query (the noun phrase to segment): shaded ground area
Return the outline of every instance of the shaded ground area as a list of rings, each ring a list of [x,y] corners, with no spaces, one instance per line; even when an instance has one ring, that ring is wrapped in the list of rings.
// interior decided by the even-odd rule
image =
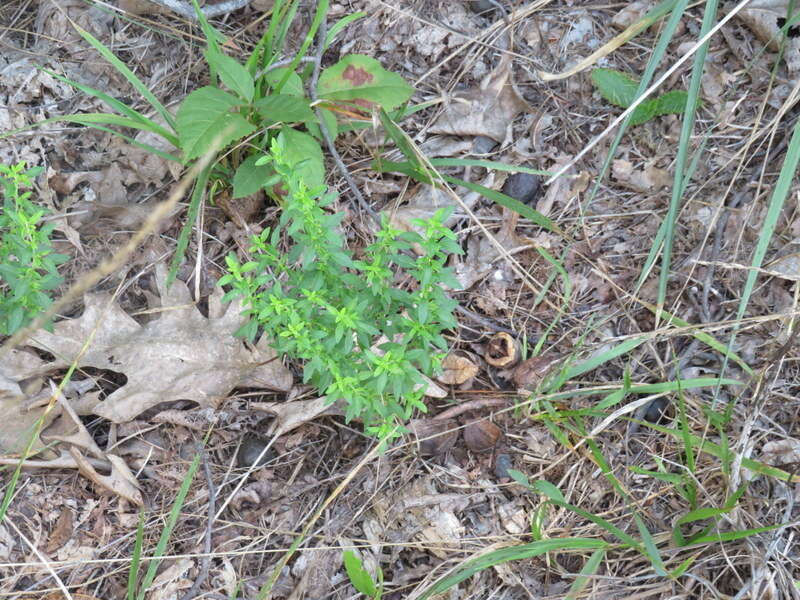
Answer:
[[[421,2],[332,2],[328,21],[364,10],[325,54],[326,65],[349,53],[368,54],[415,86],[414,104],[428,103],[398,123],[425,157],[487,160],[565,175],[555,180],[479,166],[440,166],[442,173],[510,195],[555,224],[550,229],[465,186],[453,185],[454,197],[400,175],[371,170],[372,160],[404,158],[377,125],[339,136],[336,148],[371,206],[402,228],[446,203],[457,207],[452,226],[465,253],[450,263],[464,289],[451,292],[461,306],[445,370],[404,439],[381,454],[360,428],[302,384],[302,366],[279,358],[265,343],[249,347],[230,334],[238,327],[238,307],[221,304],[217,284],[229,252],[245,257],[251,235],[276,224],[281,210],[262,194],[234,202],[224,190],[204,202],[173,288],[163,283],[186,213],[188,194],[125,260],[59,313],[69,328],[35,333],[0,359],[3,411],[24,416],[3,428],[3,486],[14,490],[0,533],[0,592],[9,597],[118,598],[125,597],[142,504],[144,558],[152,557],[201,440],[207,440],[147,598],[180,598],[200,579],[194,598],[255,598],[274,574],[274,598],[351,598],[356,594],[342,564],[343,549],[356,548],[368,572],[383,571],[386,598],[417,598],[438,579],[484,553],[547,540],[586,538],[610,544],[593,564],[594,548],[525,555],[477,570],[442,598],[563,598],[577,581],[576,598],[798,598],[798,482],[789,475],[800,461],[796,328],[800,189],[794,179],[766,247],[766,259],[743,316],[736,315],[797,117],[798,38],[790,32],[784,50],[765,42],[781,26],[786,2],[734,17],[711,38],[689,152],[690,172],[676,222],[663,314],[656,319],[660,263],[647,260],[670,205],[681,123],[679,115],[665,115],[627,129],[604,178],[598,179],[616,130],[590,145],[622,111],[598,94],[589,68],[556,80],[542,74],[567,72],[645,16],[653,3],[530,2],[517,4]],[[188,93],[208,83],[201,29],[148,5],[14,0],[0,6],[0,130],[7,132],[67,114],[105,112],[106,105],[64,82],[69,79],[145,110],[130,83],[78,36],[70,20],[104,42],[172,111]],[[56,250],[69,255],[59,296],[126,245],[179,183],[182,166],[149,153],[128,140],[70,122],[54,122],[0,139],[0,161],[46,167],[34,193],[56,222]],[[36,448],[48,446],[13,479],[18,455],[8,438],[34,422],[70,366],[61,356],[89,341],[86,358],[63,391]],[[357,253],[373,238],[373,225],[329,156],[326,183],[340,195],[331,209],[345,213],[340,230]],[[230,38],[225,50],[242,62],[267,26],[268,2],[253,5],[213,21]],[[662,21],[591,65],[641,76],[664,25]],[[698,5],[686,11],[657,75],[694,50],[703,14]],[[298,48],[311,22],[314,7],[302,2],[288,38]],[[658,91],[688,89],[691,58]],[[528,489],[513,479],[513,470],[555,487]]]

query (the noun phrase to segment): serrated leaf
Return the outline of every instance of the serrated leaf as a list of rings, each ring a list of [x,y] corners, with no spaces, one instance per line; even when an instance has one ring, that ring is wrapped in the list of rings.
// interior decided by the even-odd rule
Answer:
[[[635,101],[638,84],[635,80],[622,72],[606,68],[597,68],[592,71],[591,76],[593,83],[603,98],[610,103],[623,108],[627,108]]]
[[[260,157],[256,154],[247,158],[240,164],[233,177],[233,199],[242,198],[258,192],[271,176],[272,172],[270,168],[265,166],[259,166],[255,164]]]
[[[284,126],[279,135],[283,138],[281,142],[285,149],[285,156],[288,164],[296,167],[309,189],[313,189],[324,185],[325,174],[323,153],[319,144],[311,135]]]
[[[674,90],[664,94],[657,99],[656,104],[656,115],[675,114],[679,114],[684,112],[688,99],[688,92],[681,90]]]
[[[225,132],[221,143],[222,147],[253,132],[256,128],[240,115],[229,111],[242,104],[241,100],[228,93],[213,87],[206,86],[191,93],[183,102],[177,113],[177,127],[181,148],[187,161],[196,158],[205,152],[218,135]]]
[[[265,97],[255,102],[253,106],[264,119],[266,124],[303,122],[313,120],[315,115],[305,98],[287,94],[273,94]]]
[[[252,77],[245,67],[233,58],[209,46],[204,53],[209,66],[216,70],[225,85],[247,102],[252,102],[254,95],[254,83]]]
[[[361,55],[348,55],[336,64],[324,70],[320,76],[318,87],[319,97],[331,100],[350,101],[369,109],[376,103],[385,110],[390,110],[399,106],[411,98],[414,90],[400,75],[387,71],[373,58]]]
[[[305,95],[301,78],[296,73],[291,72],[288,78],[281,89],[279,94],[301,97]],[[277,86],[283,78],[287,71],[288,67],[282,67],[270,71],[263,76],[272,89]]]

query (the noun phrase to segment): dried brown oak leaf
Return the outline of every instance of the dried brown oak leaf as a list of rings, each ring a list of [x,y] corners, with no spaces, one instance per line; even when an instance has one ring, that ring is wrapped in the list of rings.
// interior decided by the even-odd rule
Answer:
[[[531,112],[531,108],[516,90],[511,77],[511,60],[507,55],[501,61],[497,68],[485,78],[479,87],[456,96],[430,128],[429,132],[440,134],[486,136],[503,143],[510,125],[520,112]]]
[[[232,335],[244,322],[239,301],[234,301],[224,307],[221,302],[221,290],[216,290],[209,299],[209,318],[204,317],[196,308],[185,283],[176,280],[168,290],[165,284],[166,266],[157,265],[156,276],[162,307],[159,317],[143,326],[133,319],[107,294],[87,294],[84,299],[85,309],[81,317],[56,323],[52,333],[40,330],[31,339],[30,344],[55,355],[54,367],[67,366],[78,357],[78,367],[91,367],[123,373],[128,378],[126,383],[93,408],[95,414],[117,423],[126,422],[159,403],[183,399],[195,401],[202,407],[215,408],[235,387],[254,387],[288,392],[292,384],[292,377],[263,337],[254,349],[249,348]],[[80,356],[82,348],[93,334],[87,351]]]

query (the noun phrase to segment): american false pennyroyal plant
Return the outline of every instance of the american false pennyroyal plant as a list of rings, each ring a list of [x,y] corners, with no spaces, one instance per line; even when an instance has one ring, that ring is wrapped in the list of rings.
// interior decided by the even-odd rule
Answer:
[[[384,439],[410,418],[414,409],[426,410],[422,398],[427,385],[424,376],[438,371],[448,344],[441,333],[457,325],[453,313],[456,304],[445,292],[443,286],[458,287],[457,279],[445,264],[450,254],[462,252],[452,231],[443,225],[450,212],[443,208],[429,219],[414,222],[420,233],[398,231],[384,218],[374,240],[357,260],[345,247],[338,229],[342,214],[325,211],[336,197],[322,186],[312,189],[292,163],[286,148],[291,141],[281,134],[272,140],[269,152],[262,160],[276,172],[270,183],[279,183],[286,192],[279,225],[253,237],[252,260],[241,264],[233,254],[226,258],[228,273],[218,283],[231,286],[224,299],[242,298],[249,320],[238,333],[252,339],[262,330],[280,353],[304,362],[304,381],[317,387],[331,402],[342,400],[346,407],[346,420],[361,419],[367,432]],[[404,275],[405,286],[397,285],[400,274]],[[423,254],[413,257],[412,247]],[[284,237],[287,251],[280,250]]]
[[[33,178],[41,172],[41,168],[26,169],[24,162],[9,166],[0,163],[0,186],[3,196],[3,203],[0,212],[0,335],[11,335],[29,322],[53,302],[48,294],[62,283],[56,267],[68,259],[66,255],[55,253],[50,238],[56,222],[43,222],[45,210],[30,200],[31,192],[23,190],[32,186]]]

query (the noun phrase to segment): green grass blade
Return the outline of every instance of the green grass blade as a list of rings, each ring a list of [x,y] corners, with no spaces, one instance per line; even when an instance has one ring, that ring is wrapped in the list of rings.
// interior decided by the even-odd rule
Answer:
[[[590,557],[585,564],[576,578],[571,585],[564,600],[576,600],[581,593],[586,587],[590,581],[590,577],[596,573],[602,561],[605,557],[606,552],[606,548],[598,548]]]
[[[694,59],[688,94],[688,100],[685,107],[681,131],[679,138],[671,198],[667,214],[665,218],[665,231],[657,298],[657,308],[656,321],[660,320],[661,312],[665,303],[667,285],[669,277],[676,222],[684,189],[684,178],[690,142],[696,118],[696,112],[699,102],[700,87],[708,46],[708,41],[699,47]],[[718,0],[708,0],[705,5],[703,22],[698,36],[702,39],[715,24],[718,5]]]
[[[670,12],[670,16],[652,52],[639,83],[635,96],[637,100],[649,87],[658,66],[666,53],[667,48],[672,39],[688,4],[688,0],[667,0],[656,7],[645,18],[652,14],[658,16],[653,22]],[[597,194],[604,179],[609,170],[617,149],[631,123],[633,116],[633,111],[621,123],[618,131],[610,145],[605,161],[583,206],[583,212],[586,212]]]
[[[140,512],[140,516],[136,534],[128,578],[127,589],[127,600],[136,600],[136,591],[139,575],[141,555],[142,554],[144,530],[145,514],[143,508]]]
[[[800,476],[791,474],[781,469],[767,465],[756,460],[745,457],[742,460],[741,465],[757,474],[775,478],[782,481],[789,481],[800,482]],[[694,435],[691,435],[689,440],[695,451],[709,454],[721,460],[730,460],[730,451],[725,449],[719,445],[707,440]],[[671,436],[679,440],[684,440],[684,433],[676,429],[665,427],[646,421],[640,421],[641,425]]]
[[[470,182],[446,175],[441,175],[442,179],[450,184],[462,186],[470,190],[478,193],[490,200],[517,213],[543,228],[554,233],[563,234],[560,228],[550,219],[529,206],[501,192]]]
[[[198,213],[214,163],[213,159],[209,165],[202,170],[195,183],[190,203],[185,222],[180,232],[175,252],[166,281],[167,286],[171,285],[177,274],[178,269],[188,247],[189,237]]]
[[[103,44],[88,32],[73,22],[73,26],[79,34],[103,56],[117,71],[123,75],[134,88],[162,117],[167,124],[174,130],[175,128],[175,122],[174,118],[171,114],[142,81],[112,52]]]
[[[549,177],[554,173],[538,169],[534,169],[518,165],[511,165],[498,161],[478,159],[439,158],[434,158],[429,161],[431,165],[438,167],[440,166],[445,167],[451,166],[456,167],[468,167],[466,166],[480,167],[492,170],[508,172],[517,172]]]
[[[419,600],[426,600],[437,594],[441,594],[459,583],[484,570],[509,561],[531,558],[551,552],[564,552],[572,550],[594,550],[608,547],[607,543],[601,540],[586,538],[565,538],[543,540],[492,551],[484,555],[466,562],[457,568],[455,572],[438,580],[420,595]]]
[[[201,454],[202,453],[198,452],[189,467],[178,492],[164,528],[157,544],[154,554],[149,562],[147,571],[139,589],[137,600],[144,600],[148,589],[151,585],[156,575],[161,559],[164,555],[169,541],[180,514],[194,476],[200,464]]]
[[[754,289],[757,278],[786,199],[793,184],[798,165],[800,161],[800,120],[796,120],[783,164],[769,203],[768,210],[760,231],[756,247],[750,262],[750,269],[745,283],[737,310],[736,321],[727,347],[729,352],[734,345],[741,321]],[[728,359],[726,354],[720,374],[724,374],[727,367]],[[718,397],[719,388],[716,389],[714,397],[715,403]]]
[[[650,561],[657,575],[663,577],[667,576],[667,574],[665,566],[652,536],[641,517],[638,513],[634,513],[634,517],[643,543],[644,553]]]
[[[95,97],[107,104],[113,110],[120,114],[140,123],[140,125],[134,128],[150,131],[159,135],[167,140],[175,146],[178,146],[177,137],[174,133],[169,131],[124,103],[101,91],[64,77],[47,69],[42,68],[43,71],[63,82],[81,91],[90,96]]]
[[[368,16],[368,12],[360,11],[349,14],[340,19],[332,26],[331,26],[326,35],[325,44],[326,50],[333,42],[335,37],[346,27],[357,20]]]
[[[284,76],[276,87],[275,92],[279,94],[281,89],[288,79],[290,74],[294,72],[300,62],[301,58],[306,55],[322,22],[327,16],[329,4],[329,0],[319,0],[316,4],[316,10],[309,30],[300,48],[297,52],[292,62],[288,67]]]

